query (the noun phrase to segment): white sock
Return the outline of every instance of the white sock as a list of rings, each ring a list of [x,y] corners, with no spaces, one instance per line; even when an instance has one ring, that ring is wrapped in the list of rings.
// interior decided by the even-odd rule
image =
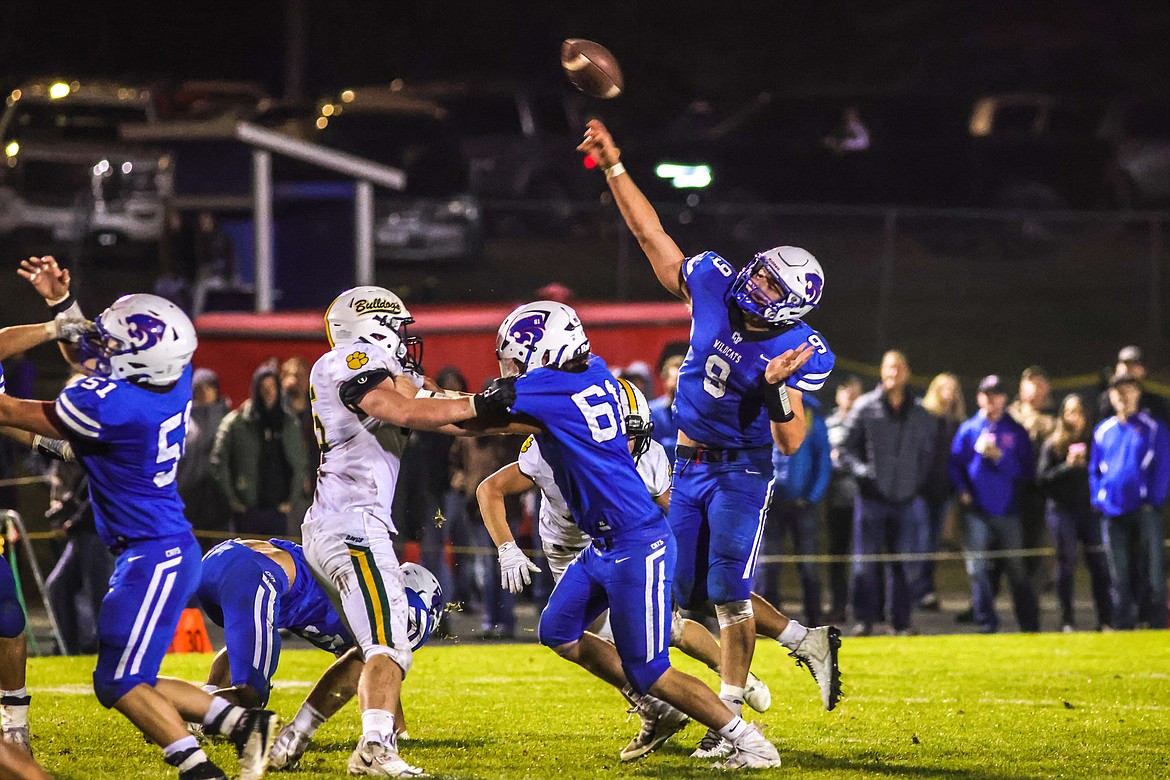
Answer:
[[[790,619],[786,626],[777,638],[777,640],[781,645],[790,650],[796,650],[808,633],[808,629],[795,620]]]
[[[747,733],[749,726],[741,717],[737,716],[725,726],[719,730],[719,734],[728,741],[734,743]]]
[[[304,703],[295,715],[291,726],[297,731],[309,737],[314,736],[317,731],[326,720],[325,716],[307,703]]]
[[[196,739],[193,735],[188,735],[163,748],[164,758],[181,772],[186,771],[201,763],[208,761],[209,759],[205,752],[200,748]],[[187,756],[180,764],[174,764],[171,759],[176,755],[192,749],[196,751]]]
[[[211,704],[203,719],[203,724],[214,729],[219,735],[226,736],[230,735],[233,729],[246,712],[244,708],[233,705],[225,699],[217,696],[212,698]]]
[[[741,716],[744,703],[744,688],[723,683],[722,682],[720,690],[719,697],[733,714],[737,716]]]
[[[29,705],[25,703],[18,704],[14,703],[0,703],[0,724],[6,728],[24,728],[28,726],[28,717]],[[13,690],[0,690],[0,700],[5,700],[11,702],[24,701],[28,698],[27,687],[23,687]]]
[[[394,715],[387,710],[375,709],[368,709],[362,712],[362,719],[363,735],[367,742],[377,742],[388,746],[393,744],[394,726]]]

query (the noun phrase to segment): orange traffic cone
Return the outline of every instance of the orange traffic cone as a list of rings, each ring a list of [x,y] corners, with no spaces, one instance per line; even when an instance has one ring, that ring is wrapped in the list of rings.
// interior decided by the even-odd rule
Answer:
[[[182,614],[173,639],[168,649],[167,653],[212,653],[213,649],[205,625],[201,609],[195,608],[185,608]]]

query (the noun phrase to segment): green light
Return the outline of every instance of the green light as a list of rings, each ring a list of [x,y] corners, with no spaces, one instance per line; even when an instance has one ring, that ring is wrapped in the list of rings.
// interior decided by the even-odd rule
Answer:
[[[710,185],[712,181],[711,168],[707,165],[686,165],[671,163],[659,163],[655,169],[655,174],[660,178],[670,180],[673,187],[678,189],[689,188],[704,188]]]

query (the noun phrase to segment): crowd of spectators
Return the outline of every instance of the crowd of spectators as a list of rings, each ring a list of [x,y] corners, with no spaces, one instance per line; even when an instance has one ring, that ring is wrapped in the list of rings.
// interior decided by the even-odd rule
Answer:
[[[1054,410],[1048,375],[1038,365],[1025,368],[1015,389],[999,376],[986,376],[977,386],[978,412],[967,418],[959,379],[949,372],[935,376],[920,399],[909,386],[910,366],[905,354],[891,350],[882,359],[877,386],[866,393],[858,376],[843,377],[836,389],[836,406],[822,422],[819,404],[811,406],[809,436],[796,455],[775,457],[776,491],[765,530],[768,554],[783,552],[784,536],[791,533],[796,556],[830,555],[827,622],[846,623],[851,615],[854,635],[868,635],[887,620],[892,633],[913,634],[916,610],[940,610],[935,565],[948,540],[962,551],[970,590],[970,605],[956,610],[956,618],[990,634],[1001,628],[996,603],[1001,581],[1007,580],[1018,628],[1029,633],[1043,627],[1038,595],[1051,588],[1059,605],[1059,627],[1066,632],[1078,628],[1073,589],[1081,560],[1087,569],[1095,620],[1097,630],[1167,626],[1164,504],[1170,484],[1170,410],[1165,399],[1142,387],[1145,373],[1139,348],[1124,348],[1100,398],[1069,394]],[[806,623],[822,620],[821,564],[805,560],[797,565]],[[755,586],[766,598],[779,598],[777,566],[765,556]]]

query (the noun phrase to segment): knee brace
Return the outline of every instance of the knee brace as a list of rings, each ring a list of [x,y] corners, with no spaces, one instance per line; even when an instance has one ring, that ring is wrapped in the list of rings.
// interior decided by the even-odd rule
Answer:
[[[664,653],[648,661],[631,663],[622,662],[625,674],[631,685],[638,693],[646,694],[663,674],[670,668],[669,657]]]
[[[670,645],[677,647],[681,641],[685,625],[685,621],[680,612],[676,610],[672,614],[672,618],[670,638]]]
[[[716,605],[715,611],[721,630],[746,621],[755,617],[751,601],[750,600],[734,601],[724,604]]]
[[[0,598],[0,638],[14,638],[19,636],[24,632],[26,625],[24,613],[14,591],[13,593],[4,593]],[[7,565],[4,561],[0,561],[0,565]]]

